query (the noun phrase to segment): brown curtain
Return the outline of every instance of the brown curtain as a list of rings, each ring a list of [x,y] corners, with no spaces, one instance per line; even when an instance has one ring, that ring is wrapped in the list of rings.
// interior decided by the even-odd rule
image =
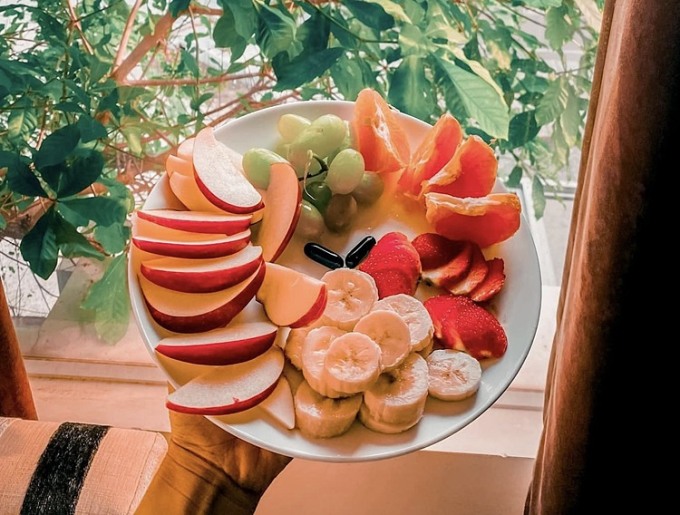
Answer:
[[[13,324],[10,314],[1,278],[0,279],[0,416],[11,417],[16,417],[35,420],[37,416],[30,387]]]
[[[673,377],[680,375],[674,349],[680,342],[667,302],[673,304],[677,275],[672,247],[680,232],[676,214],[671,211],[670,193],[677,188],[680,150],[676,133],[680,101],[680,0],[610,0],[606,3],[568,248],[545,398],[544,427],[526,507],[526,514],[617,513],[616,507],[626,506],[626,513],[661,513],[654,506],[671,496],[661,482],[649,488],[674,443],[661,433],[678,401],[662,384],[672,389]],[[664,405],[660,399],[675,399]]]

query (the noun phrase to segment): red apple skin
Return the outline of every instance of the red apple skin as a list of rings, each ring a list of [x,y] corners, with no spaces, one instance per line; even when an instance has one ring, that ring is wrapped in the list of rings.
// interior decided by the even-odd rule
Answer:
[[[296,209],[287,232],[281,241],[278,247],[273,253],[269,261],[275,262],[283,252],[295,233],[295,230],[301,214],[302,198],[302,189],[298,187],[297,190]],[[281,163],[273,163],[270,167],[270,177],[278,173],[291,173],[285,168],[292,169],[291,165],[282,161]],[[268,206],[265,206],[265,217],[267,210]]]
[[[152,211],[145,211],[141,210],[136,213],[140,218],[162,226],[183,231],[207,234],[221,234],[232,235],[247,230],[250,226],[252,217],[248,216],[240,216],[233,219],[215,220],[210,221],[174,218],[157,214]],[[214,215],[212,212],[208,214]]]
[[[263,262],[261,258],[227,270],[204,272],[182,272],[163,270],[152,268],[146,263],[141,264],[140,271],[148,280],[160,286],[177,291],[188,293],[206,293],[215,292],[237,284],[256,272]]]
[[[155,348],[156,352],[173,359],[194,364],[219,366],[245,362],[266,352],[273,344],[278,333],[274,330],[272,333],[260,335],[252,338],[236,341],[181,346],[173,345],[164,345],[160,342]]]
[[[210,258],[221,257],[235,253],[244,248],[250,241],[250,231],[243,231],[243,237],[234,239],[230,241],[221,241],[216,243],[208,242],[203,242],[191,244],[176,242],[149,239],[142,237],[133,237],[132,241],[135,246],[141,250],[159,255],[171,257],[196,258]]]
[[[246,399],[241,399],[231,404],[222,406],[200,407],[189,407],[175,404],[168,400],[166,402],[166,407],[170,410],[181,413],[190,414],[210,416],[217,416],[237,413],[254,407],[270,396],[275,389],[278,381],[275,381],[270,387],[253,397]]]
[[[235,214],[249,214],[261,209],[265,204],[261,201],[253,206],[239,206],[228,203],[214,195],[206,185],[201,180],[198,173],[194,172],[195,181],[202,194],[213,204],[224,211]]]
[[[145,300],[146,305],[153,319],[161,326],[171,331],[179,333],[193,333],[206,331],[226,326],[233,318],[241,312],[250,301],[254,298],[264,279],[266,268],[263,262],[254,279],[235,297],[228,303],[212,311],[193,316],[183,317],[169,315],[156,309]]]
[[[307,312],[307,313],[295,322],[288,326],[292,328],[304,327],[314,322],[319,318],[320,318],[324,311],[327,303],[327,289],[325,285],[320,291],[317,299]]]

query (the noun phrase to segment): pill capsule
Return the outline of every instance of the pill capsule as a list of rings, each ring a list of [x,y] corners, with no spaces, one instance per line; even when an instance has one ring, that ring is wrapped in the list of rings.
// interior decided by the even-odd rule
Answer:
[[[370,236],[365,236],[347,255],[345,261],[347,267],[354,268],[360,264],[376,243],[375,237]]]
[[[336,269],[344,266],[344,260],[339,254],[317,243],[310,242],[305,244],[304,249],[305,255],[314,261],[331,269]]]

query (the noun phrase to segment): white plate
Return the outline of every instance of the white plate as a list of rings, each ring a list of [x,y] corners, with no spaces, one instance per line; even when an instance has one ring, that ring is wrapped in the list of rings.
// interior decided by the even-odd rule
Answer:
[[[289,456],[320,461],[343,462],[358,462],[394,457],[427,447],[459,431],[487,410],[507,388],[518,372],[530,349],[538,323],[541,300],[541,282],[538,258],[528,224],[522,215],[520,229],[512,238],[492,249],[485,249],[485,255],[500,255],[504,260],[507,279],[504,288],[494,301],[494,310],[508,337],[508,350],[501,359],[485,362],[481,386],[476,396],[463,402],[446,402],[428,399],[424,417],[413,429],[398,435],[382,434],[370,431],[357,421],[347,433],[339,437],[322,440],[307,439],[298,430],[288,431],[257,407],[237,415],[209,418],[221,428],[255,445]],[[353,113],[353,103],[337,101],[310,101],[287,104],[265,109],[231,121],[216,130],[217,139],[242,153],[254,146],[273,148],[277,140],[276,122],[283,113],[294,113],[311,118],[330,112],[349,121]],[[341,253],[348,252],[366,233],[377,237],[391,230],[401,230],[411,236],[428,229],[422,213],[415,214],[413,207],[397,205],[388,191],[376,208],[361,215],[350,237],[328,239],[321,242]],[[182,384],[206,368],[201,366],[180,364],[157,356],[153,349],[165,332],[151,318],[145,306],[135,271],[134,255],[129,270],[129,285],[133,311],[148,350],[173,384]],[[278,262],[318,276],[328,270],[304,258],[301,244],[294,239]],[[170,191],[164,175],[146,200],[145,208],[182,207]],[[400,115],[414,148],[431,126],[409,116]],[[241,316],[248,317],[257,307],[254,300]],[[497,183],[496,190],[503,191],[503,186]]]

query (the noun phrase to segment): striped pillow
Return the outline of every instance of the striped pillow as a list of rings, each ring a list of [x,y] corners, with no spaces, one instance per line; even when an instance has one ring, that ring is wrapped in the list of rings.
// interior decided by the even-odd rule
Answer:
[[[0,417],[0,514],[37,514],[52,513],[61,515],[76,514],[133,514],[167,450],[167,442],[161,433],[80,423],[63,423],[36,421]]]

